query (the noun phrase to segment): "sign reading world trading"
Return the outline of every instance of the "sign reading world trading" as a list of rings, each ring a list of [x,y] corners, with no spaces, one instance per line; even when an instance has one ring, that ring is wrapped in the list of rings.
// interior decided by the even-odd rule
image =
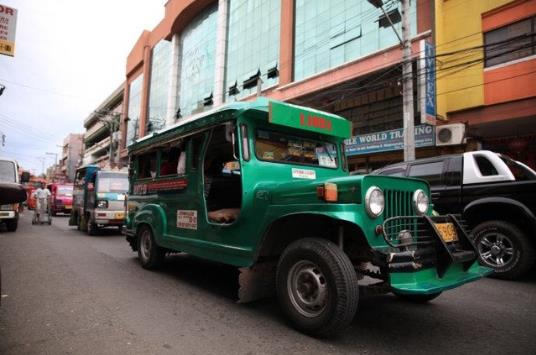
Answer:
[[[403,129],[392,130],[379,132],[356,136],[346,140],[346,152],[348,156],[384,152],[398,150],[402,150],[404,145],[403,138]],[[435,137],[434,126],[428,125],[420,125],[415,127],[415,141],[416,147],[420,147],[435,146]]]
[[[0,4],[0,54],[11,56],[14,56],[15,46],[15,36],[17,16],[17,10]]]

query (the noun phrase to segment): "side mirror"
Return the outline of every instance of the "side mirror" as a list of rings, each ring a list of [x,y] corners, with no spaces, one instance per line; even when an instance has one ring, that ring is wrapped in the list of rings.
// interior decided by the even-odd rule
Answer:
[[[26,171],[21,174],[21,183],[26,183],[30,181],[30,173]]]

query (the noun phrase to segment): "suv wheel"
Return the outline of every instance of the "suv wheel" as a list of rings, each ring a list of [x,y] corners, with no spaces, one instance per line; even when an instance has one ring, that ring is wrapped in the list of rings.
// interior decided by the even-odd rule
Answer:
[[[160,267],[163,261],[165,253],[164,249],[160,248],[156,243],[151,230],[148,226],[142,226],[139,230],[137,235],[138,243],[138,258],[143,268],[152,270]]]
[[[10,220],[6,220],[6,225],[7,231],[11,232],[15,232],[17,230],[18,224],[18,220],[16,219],[12,219]]]
[[[333,335],[350,324],[357,310],[359,292],[356,273],[347,255],[334,244],[328,240],[312,238],[307,238],[296,241],[287,247],[280,258],[277,269],[277,293],[280,305],[294,326],[301,331],[310,335],[324,337]]]
[[[523,232],[517,227],[509,222],[499,221],[489,221],[477,225],[473,230],[474,242],[479,256],[479,260],[482,265],[493,268],[495,272],[493,276],[497,278],[513,280],[519,278],[529,270],[534,263],[536,257],[534,247]]]

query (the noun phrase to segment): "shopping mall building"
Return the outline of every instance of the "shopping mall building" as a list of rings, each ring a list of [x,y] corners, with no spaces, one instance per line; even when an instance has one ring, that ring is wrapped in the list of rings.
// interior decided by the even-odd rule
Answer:
[[[165,16],[153,30],[143,32],[127,58],[122,130],[123,134],[121,155],[126,156],[126,147],[137,139],[178,121],[231,101],[252,99],[259,94],[340,114],[353,122],[354,137],[348,142],[349,160],[352,170],[368,171],[388,163],[401,160],[402,125],[401,66],[402,50],[396,33],[382,10],[374,6],[372,0],[169,0],[165,5]],[[449,43],[465,43],[457,33],[467,31],[457,19],[458,28],[449,27],[449,17],[434,20],[446,7],[455,7],[457,0],[412,0],[408,14],[412,39],[417,157],[474,149],[482,145],[482,138],[474,139],[467,135],[467,124],[474,124],[466,116],[472,109],[479,110],[487,105],[488,99],[465,101],[463,108],[456,104],[453,95],[440,95],[440,89],[453,90],[442,79],[440,72],[451,67],[439,61],[440,48],[435,44],[438,38]],[[384,8],[397,32],[401,33],[401,5],[399,0],[383,0]],[[455,124],[437,140],[436,127],[424,124],[438,119],[440,123]],[[474,15],[478,12],[477,25],[480,35],[472,44],[483,41],[481,14],[489,9],[479,9],[468,11]],[[449,11],[453,21],[459,9]],[[506,1],[490,0],[485,4],[502,3]],[[482,77],[485,73],[482,63],[478,67]]]

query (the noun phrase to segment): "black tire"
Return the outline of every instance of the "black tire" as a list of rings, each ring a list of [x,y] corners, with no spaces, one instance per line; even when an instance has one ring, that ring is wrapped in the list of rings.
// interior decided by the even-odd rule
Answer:
[[[393,291],[394,294],[401,300],[414,303],[420,303],[422,304],[427,303],[433,300],[441,295],[441,292],[434,293],[428,294],[403,294]]]
[[[138,259],[142,267],[146,269],[152,270],[157,269],[162,265],[165,254],[165,250],[159,247],[156,243],[151,229],[147,226],[141,226],[138,231],[137,235],[138,245]]]
[[[14,232],[17,230],[18,224],[18,220],[14,219],[10,220],[7,220],[5,221],[7,230],[9,232]]]
[[[536,256],[536,252],[534,246],[523,232],[516,226],[508,222],[502,221],[488,221],[480,224],[475,227],[472,232],[473,239],[478,253],[479,261],[482,265],[490,267],[494,269],[493,277],[502,279],[513,280],[517,279],[528,272],[534,264]]]
[[[93,222],[92,223],[91,218],[88,218],[87,223],[87,234],[91,236],[93,236],[98,235],[100,230],[99,229],[97,225]]]
[[[359,296],[359,292],[356,273],[348,256],[333,243],[327,240],[314,238],[305,238],[290,244],[284,251],[280,258],[277,268],[276,283],[277,293],[280,305],[294,327],[303,332],[312,336],[325,337],[333,336],[348,326],[356,314]]]

